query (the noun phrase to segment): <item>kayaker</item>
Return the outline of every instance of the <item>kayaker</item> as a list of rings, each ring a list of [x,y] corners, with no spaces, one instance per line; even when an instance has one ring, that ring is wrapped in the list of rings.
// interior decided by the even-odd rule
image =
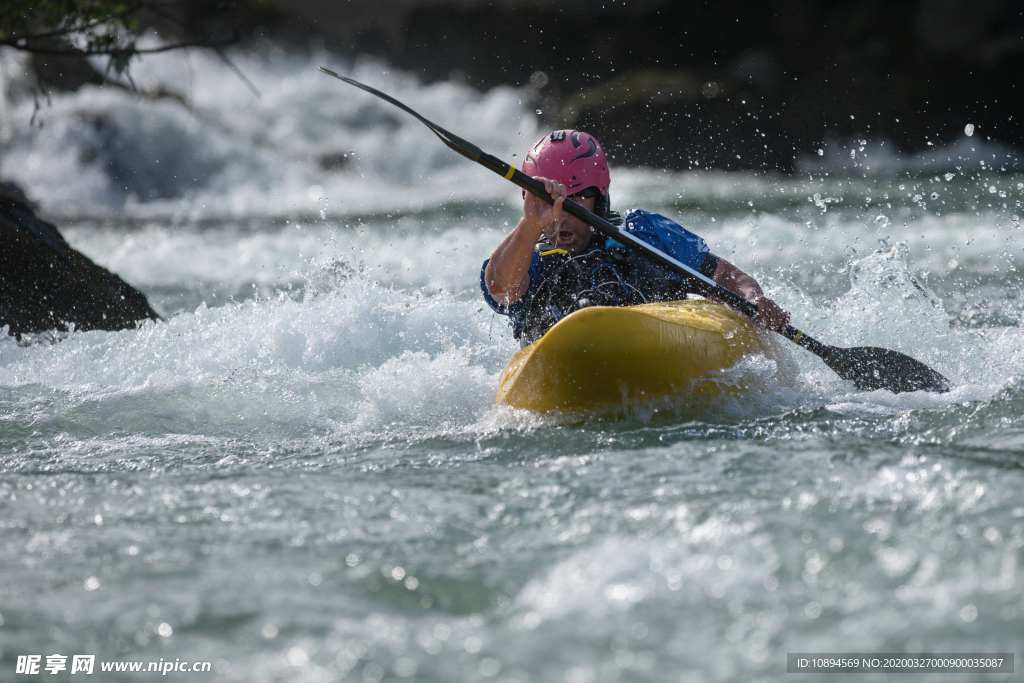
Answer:
[[[609,220],[758,306],[757,322],[768,329],[778,329],[789,323],[790,315],[765,295],[757,281],[726,260],[712,254],[703,239],[661,215],[634,209],[621,214],[611,211],[609,197],[610,175],[607,159],[597,139],[584,131],[560,130],[546,135],[529,150],[521,171],[544,182],[545,188],[555,199],[552,205],[524,191],[523,217],[483,264],[480,281],[485,300],[497,312],[509,316],[515,338],[525,345],[541,337],[556,322],[573,311],[591,305],[622,306],[683,299],[698,290],[692,284],[615,241],[603,238],[582,221],[560,210],[567,196],[596,214]]]

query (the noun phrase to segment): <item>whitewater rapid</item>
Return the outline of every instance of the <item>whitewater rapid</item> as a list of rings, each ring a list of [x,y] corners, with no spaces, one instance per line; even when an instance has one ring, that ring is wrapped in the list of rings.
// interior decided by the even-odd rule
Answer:
[[[0,678],[12,676],[19,656],[93,654],[101,661],[210,661],[217,681],[541,681],[786,680],[786,652],[1013,652],[1022,629],[1024,386],[1020,217],[1024,175],[995,168],[983,132],[936,152],[946,163],[876,153],[854,140],[836,157],[810,149],[801,174],[703,172],[613,167],[612,206],[656,210],[704,236],[712,250],[753,274],[802,328],[830,345],[882,345],[914,356],[951,379],[949,394],[862,392],[840,380],[815,357],[788,344],[798,382],[776,385],[766,358],[746,359],[741,369],[758,389],[697,408],[680,401],[657,413],[638,407],[624,416],[540,415],[493,404],[499,373],[519,344],[479,296],[480,265],[519,217],[519,189],[450,152],[414,119],[315,70],[319,64],[379,88],[500,158],[516,163],[548,126],[516,87],[481,93],[456,82],[424,84],[379,62],[273,51],[229,55],[262,94],[259,98],[218,59],[193,51],[140,61],[132,77],[145,89],[178,92],[182,101],[96,87],[55,95],[36,112],[23,57],[0,50],[0,175],[17,181],[73,246],[144,292],[164,319],[119,332],[78,332],[25,345],[0,337]],[[152,674],[124,674],[118,680],[152,680]]]

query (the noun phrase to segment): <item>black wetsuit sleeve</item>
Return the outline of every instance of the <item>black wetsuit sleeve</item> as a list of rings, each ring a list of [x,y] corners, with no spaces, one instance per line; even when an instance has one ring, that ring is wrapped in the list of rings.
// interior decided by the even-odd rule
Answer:
[[[700,273],[708,278],[713,279],[716,270],[721,259],[717,256],[710,252],[707,252],[699,269]]]

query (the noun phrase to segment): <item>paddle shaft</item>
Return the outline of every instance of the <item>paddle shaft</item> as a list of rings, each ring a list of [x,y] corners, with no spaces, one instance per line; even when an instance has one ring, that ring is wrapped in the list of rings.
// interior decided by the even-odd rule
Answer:
[[[615,240],[640,253],[680,276],[696,280],[700,295],[708,297],[714,297],[750,317],[757,316],[758,310],[754,304],[720,285],[704,275],[593,213],[571,199],[565,198],[561,209],[592,226],[602,235]],[[500,175],[552,205],[555,199],[546,191],[543,183],[490,154],[481,152],[474,161]],[[822,358],[827,358],[830,348],[791,325],[787,325],[777,331],[787,338]]]
[[[944,392],[949,388],[948,380],[918,361],[898,352],[872,347],[860,347],[848,349],[825,345],[789,324],[776,331],[819,357],[844,379],[852,380],[861,389],[884,388],[894,392],[924,390]],[[681,262],[606,220],[594,214],[571,199],[565,198],[561,209],[590,225],[600,233],[640,253],[678,275],[693,281],[699,293],[707,297],[715,297],[751,318],[759,314],[756,306]],[[319,66],[325,73],[374,95],[402,109],[422,122],[449,148],[489,169],[552,205],[554,200],[541,182],[428,120],[398,100],[378,90]]]
[[[679,261],[593,213],[569,198],[563,200],[563,210],[595,228],[599,233],[643,254],[678,275],[695,280],[699,293],[705,296],[714,296],[750,317],[757,315],[758,310],[755,305]],[[320,71],[368,92],[400,108],[418,119],[451,149],[507,179],[550,204],[554,204],[554,199],[546,190],[543,183],[517,169],[512,165],[484,152],[477,146],[453,134],[428,120],[401,102],[383,92],[320,66]],[[814,340],[797,329],[788,325],[779,332],[818,355],[824,352],[828,347]]]

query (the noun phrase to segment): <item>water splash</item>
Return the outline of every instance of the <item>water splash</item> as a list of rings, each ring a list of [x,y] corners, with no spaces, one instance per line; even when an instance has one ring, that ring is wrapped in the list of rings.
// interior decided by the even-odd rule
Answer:
[[[906,242],[900,241],[852,263],[849,270],[851,289],[836,305],[841,317],[849,327],[846,339],[863,344],[869,340],[872,344],[897,348],[907,339],[926,338],[936,343],[949,335],[949,320],[941,301],[923,279],[912,274],[907,263],[909,252]]]

